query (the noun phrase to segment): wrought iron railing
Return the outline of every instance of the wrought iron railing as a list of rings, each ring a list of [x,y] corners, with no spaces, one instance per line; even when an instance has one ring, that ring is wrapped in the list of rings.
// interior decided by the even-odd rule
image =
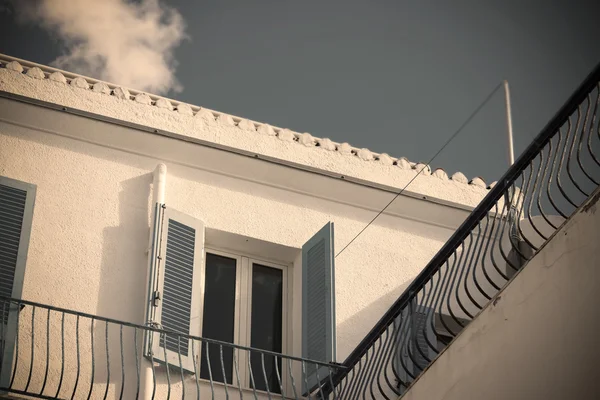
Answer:
[[[295,399],[304,398],[323,398],[322,389],[326,383],[331,386],[333,374],[342,366],[314,361],[179,333],[115,320],[27,301],[0,297],[0,310],[3,319],[0,324],[1,364],[0,398],[2,391],[41,398],[80,399],[100,398],[119,399],[238,398],[266,399],[277,398]],[[180,362],[167,365],[143,357],[144,337],[157,336],[162,342],[189,343],[194,360],[192,369]],[[310,383],[310,379],[315,373],[320,374],[317,385]]]
[[[599,185],[600,179],[600,128],[598,118],[598,109],[600,97],[600,64],[588,77],[515,163],[498,182],[449,240],[344,362],[347,369],[338,371],[331,387],[326,388],[326,393],[334,393],[341,399],[364,399],[368,398],[397,399],[443,350],[538,251]]]

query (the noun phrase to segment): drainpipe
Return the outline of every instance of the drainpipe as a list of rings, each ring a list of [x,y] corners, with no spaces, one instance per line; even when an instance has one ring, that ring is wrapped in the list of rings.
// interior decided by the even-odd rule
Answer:
[[[155,215],[155,204],[165,204],[165,193],[167,173],[167,166],[163,163],[159,163],[154,171],[152,211],[151,221],[154,221]],[[153,386],[153,378],[152,361],[148,360],[144,355],[144,351],[141,352],[141,374],[140,378],[141,398],[150,400],[152,398]],[[154,260],[152,260],[153,254],[151,250],[154,234],[152,227],[151,226],[149,235],[148,256],[148,267],[146,271],[146,278],[145,283],[150,282],[150,267]],[[144,303],[145,307],[147,307],[149,293],[147,293]]]

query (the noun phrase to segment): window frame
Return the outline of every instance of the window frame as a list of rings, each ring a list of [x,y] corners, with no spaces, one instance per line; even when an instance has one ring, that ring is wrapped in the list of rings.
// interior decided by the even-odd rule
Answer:
[[[213,254],[236,260],[236,291],[234,325],[234,344],[246,347],[251,347],[252,284],[252,273],[254,264],[281,270],[283,274],[282,279],[283,284],[282,293],[282,349],[281,354],[287,354],[291,346],[291,339],[287,333],[292,331],[288,325],[291,323],[292,307],[291,295],[293,291],[293,275],[289,269],[294,266],[280,261],[273,261],[254,255],[229,249],[224,249],[214,246],[205,246],[203,252],[203,261],[201,270],[200,307],[202,315],[200,319],[200,336],[203,337],[202,330],[205,293],[205,278],[207,254]],[[245,389],[252,389],[248,367],[248,352],[238,352],[237,360],[239,371],[240,385]],[[281,378],[284,389],[288,387],[288,364],[282,360]],[[235,371],[233,371],[233,378],[231,385],[236,386]],[[205,379],[200,378],[200,366],[198,366],[198,374],[197,379],[204,382]],[[213,382],[213,384],[225,385],[221,382]],[[256,392],[264,392],[257,389]]]

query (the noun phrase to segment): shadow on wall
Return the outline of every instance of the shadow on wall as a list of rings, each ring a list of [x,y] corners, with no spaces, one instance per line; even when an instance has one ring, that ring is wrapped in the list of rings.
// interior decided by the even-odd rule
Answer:
[[[376,301],[361,309],[356,313],[337,326],[337,362],[343,362],[350,353],[370,331],[384,314],[403,293],[413,280],[404,283],[388,293],[382,296]]]
[[[61,316],[56,312],[40,309],[36,313],[32,307],[25,307],[20,315],[18,357],[13,388],[42,394],[51,398],[117,398],[122,389],[124,399],[135,398],[138,387],[137,366],[140,359],[144,332],[132,328],[69,314]],[[96,315],[141,324],[144,319],[144,299],[147,287],[146,278],[149,214],[149,202],[152,174],[148,173],[119,183],[119,225],[105,228],[103,234],[103,251]]]
[[[105,228],[103,235],[103,256],[100,276],[97,315],[143,325],[145,316],[145,307],[144,300],[147,288],[146,271],[148,263],[147,256],[152,175],[149,173],[120,182],[119,203],[119,225]],[[94,381],[98,384],[105,384],[109,381],[110,390],[117,390],[121,382],[121,367],[120,363],[121,351],[120,325],[95,322],[93,327],[95,340],[95,351],[99,356],[96,362],[97,372]],[[131,372],[136,370],[136,353],[134,347],[133,336],[137,335],[138,355],[143,341],[143,331],[135,331],[131,328],[124,328],[123,361],[126,369]],[[135,376],[127,376],[126,391],[134,390]],[[114,361],[110,363],[110,379],[107,375],[110,358]],[[109,350],[107,355],[106,343],[108,343]],[[103,389],[99,386],[94,391]]]
[[[142,323],[144,316],[144,297],[147,286],[146,277],[148,240],[149,234],[149,208],[151,192],[152,174],[148,173],[128,180],[122,181],[120,185],[118,212],[119,212],[119,225],[105,228],[103,234],[103,256],[100,276],[97,315],[135,323]]]

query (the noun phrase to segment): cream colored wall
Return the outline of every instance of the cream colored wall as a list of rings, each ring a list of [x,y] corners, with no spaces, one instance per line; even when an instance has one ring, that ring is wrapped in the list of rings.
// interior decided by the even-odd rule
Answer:
[[[280,182],[286,175],[284,167],[272,165],[279,182],[271,184],[263,169],[258,183],[229,167],[227,173],[218,173],[225,168],[217,163],[200,168],[190,160],[194,153],[185,149],[187,159],[179,158],[182,143],[163,152],[151,147],[169,146],[167,138],[152,138],[146,134],[72,116],[17,103],[2,99],[5,108],[0,111],[0,175],[36,184],[38,188],[23,295],[25,299],[137,323],[144,323],[145,281],[152,187],[152,172],[165,154],[168,171],[166,205],[205,221],[208,230],[207,239],[212,246],[231,248],[231,237],[246,237],[275,245],[255,256],[288,263],[293,280],[288,354],[301,356],[301,273],[300,246],[328,221],[335,222],[335,246],[340,251],[391,198],[389,192],[362,187],[360,196],[356,189],[346,185],[344,194],[331,195],[320,178],[308,176],[306,180],[315,180],[315,192],[286,189]],[[0,67],[0,90],[22,96],[198,139],[336,174],[399,188],[411,181],[412,196],[402,198],[336,260],[337,361],[342,361],[441,246],[468,212],[464,206],[474,206],[487,192],[481,179],[470,185],[460,173],[451,181],[442,170],[415,178],[414,163],[298,133],[238,119],[235,125],[231,116],[181,105],[172,111],[173,103],[163,99],[152,106],[146,94],[128,95],[120,87],[111,91],[101,82],[92,88],[79,78],[69,84],[36,68],[27,68],[22,72]],[[67,377],[75,374],[73,353],[67,352]],[[39,346],[35,369],[43,367],[44,345]],[[60,373],[57,364],[52,362],[49,373],[55,383]],[[104,365],[98,360],[96,379],[103,380]],[[32,385],[41,385],[42,374],[34,373]],[[66,324],[67,337],[75,337],[74,326]],[[80,385],[86,386],[89,372],[81,374]],[[152,144],[143,149],[136,147],[140,140]],[[44,326],[43,316],[37,315],[36,326]],[[96,326],[90,330],[102,336],[102,327]],[[134,359],[125,359],[128,368],[134,368]],[[421,196],[439,199],[432,202],[421,201]],[[58,320],[51,320],[52,329],[59,329]],[[82,357],[89,357],[89,350],[82,346]]]
[[[514,279],[455,340],[414,384],[403,398],[407,400],[498,399],[545,399],[598,399],[597,377],[597,362],[600,357],[598,309],[600,305],[600,246],[600,189],[556,234]]]
[[[0,175],[38,185],[23,293],[24,299],[127,321],[143,324],[150,211],[152,192],[152,172],[161,160],[38,131],[0,121]],[[335,222],[335,247],[340,250],[373,217],[373,212],[359,208],[200,170],[168,162],[166,202],[169,206],[203,220],[209,228],[246,236],[297,249],[328,221]],[[451,234],[452,230],[405,219],[384,215],[336,260],[336,301],[338,362],[344,359]],[[301,273],[297,263],[292,265],[294,280],[291,355],[300,356]],[[42,374],[34,374],[32,385],[41,385]],[[60,372],[55,365],[50,371],[55,380]],[[66,373],[73,375],[75,363],[70,362]],[[57,330],[59,321],[52,321],[52,326]]]

